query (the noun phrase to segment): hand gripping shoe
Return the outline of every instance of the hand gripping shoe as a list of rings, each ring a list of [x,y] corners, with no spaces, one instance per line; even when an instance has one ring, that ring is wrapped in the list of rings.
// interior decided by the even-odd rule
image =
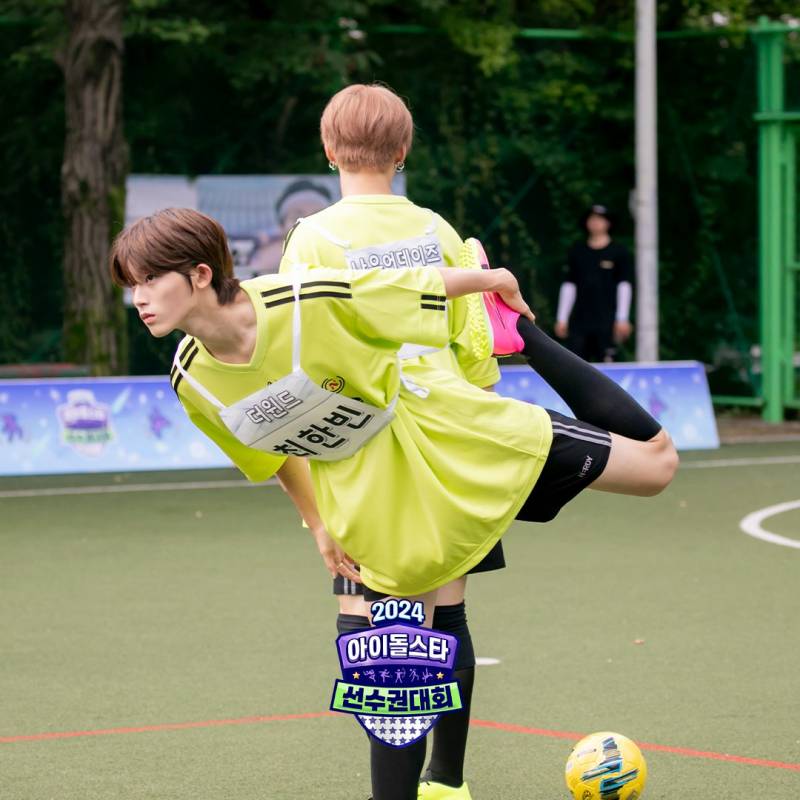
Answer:
[[[516,324],[520,314],[514,311],[494,292],[488,292],[481,295],[473,294],[467,296],[468,322],[473,349],[482,353],[484,349],[491,348],[491,354],[497,356],[508,355],[523,351],[524,343],[517,330]],[[490,269],[488,259],[480,242],[476,239],[470,238],[465,241],[459,256],[459,266],[463,268],[475,268]],[[482,314],[477,307],[482,306]]]

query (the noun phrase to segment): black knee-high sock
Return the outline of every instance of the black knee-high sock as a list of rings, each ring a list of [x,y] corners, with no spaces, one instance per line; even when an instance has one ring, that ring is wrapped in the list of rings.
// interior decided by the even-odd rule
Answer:
[[[470,707],[474,681],[475,654],[466,617],[465,605],[463,601],[457,604],[436,607],[432,624],[433,628],[458,637],[459,643],[456,657],[454,676],[460,683],[463,708],[459,711],[442,715],[433,730],[431,759],[422,780],[432,781],[454,787],[460,787],[464,780],[463,773],[470,715]]]
[[[371,769],[373,800],[417,800],[420,775],[424,764],[426,748],[426,739],[424,738],[406,747],[395,748],[370,737],[371,757]]]
[[[431,758],[427,769],[423,776],[423,780],[436,782],[457,788],[464,782],[463,771],[469,725],[470,707],[474,680],[475,668],[471,667],[454,671],[454,677],[459,681],[463,705],[462,710],[442,715],[433,731],[433,742]]]
[[[531,365],[564,400],[571,408],[576,418],[625,437],[641,441],[652,439],[661,429],[661,425],[649,414],[623,389],[608,377],[552,339],[527,319],[520,316],[517,325],[517,329],[525,344],[523,354]]]
[[[420,775],[424,764],[427,743],[425,738],[405,748],[395,748],[385,744],[368,735],[370,746],[370,759],[373,800],[417,800]],[[339,634],[349,633],[370,628],[369,619],[365,616],[340,613],[337,617],[337,630]]]

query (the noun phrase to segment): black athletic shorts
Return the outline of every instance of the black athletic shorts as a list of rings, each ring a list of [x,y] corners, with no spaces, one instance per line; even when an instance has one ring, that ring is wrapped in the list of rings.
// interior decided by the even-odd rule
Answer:
[[[608,432],[591,424],[579,421],[548,409],[553,429],[553,439],[550,451],[539,479],[517,515],[518,520],[537,522],[546,522],[554,519],[562,508],[601,475],[608,461],[612,439]]]
[[[498,541],[482,560],[470,570],[468,574],[484,572],[502,569],[506,566],[502,542]],[[333,595],[364,595],[365,586],[337,574],[333,581]],[[378,595],[367,598],[370,599],[378,599]],[[387,595],[379,595],[382,597]]]
[[[536,484],[517,515],[518,520],[536,522],[546,522],[554,519],[562,508],[601,475],[608,461],[611,445],[611,438],[608,432],[591,424],[579,421],[548,409],[553,431],[553,441],[543,469]],[[371,602],[389,596],[363,586],[365,599]],[[483,561],[472,570],[479,571]],[[491,558],[494,548],[485,559]]]

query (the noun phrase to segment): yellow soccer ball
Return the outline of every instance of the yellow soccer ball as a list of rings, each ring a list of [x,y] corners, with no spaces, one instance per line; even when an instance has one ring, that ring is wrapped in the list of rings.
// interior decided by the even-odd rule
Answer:
[[[626,737],[612,732],[598,732],[585,737],[575,745],[567,761],[565,772],[567,786],[575,800],[639,800],[643,793],[647,776],[647,766],[641,751],[633,741]]]

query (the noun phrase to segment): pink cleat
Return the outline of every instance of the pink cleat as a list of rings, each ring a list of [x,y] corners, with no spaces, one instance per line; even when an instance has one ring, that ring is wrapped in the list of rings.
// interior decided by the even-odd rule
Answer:
[[[484,293],[483,297],[492,327],[494,342],[493,355],[498,356],[509,355],[522,352],[525,345],[523,340],[517,330],[516,324],[521,314],[511,309],[496,293]]]
[[[492,354],[496,356],[510,355],[521,352],[524,347],[524,342],[517,330],[516,324],[520,314],[512,310],[501,298],[497,293],[491,292],[482,293],[483,303],[488,316],[488,320],[492,331],[493,343]],[[484,269],[491,269],[484,248],[476,238],[470,238],[465,241],[459,261],[461,265],[467,266],[467,262],[471,262],[470,266],[477,265]]]

